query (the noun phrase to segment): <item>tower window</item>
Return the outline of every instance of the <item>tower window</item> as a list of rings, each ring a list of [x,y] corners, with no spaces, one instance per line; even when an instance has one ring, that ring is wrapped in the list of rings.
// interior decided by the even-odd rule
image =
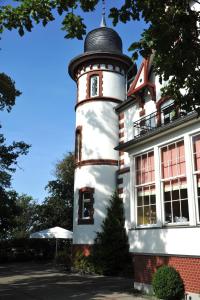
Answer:
[[[75,143],[75,160],[76,162],[80,162],[81,161],[82,147],[82,127],[80,126],[78,126],[76,130]]]
[[[90,96],[93,97],[98,96],[99,94],[99,77],[98,75],[94,75],[90,77]]]
[[[94,190],[95,189],[88,187],[84,187],[79,190],[79,203],[78,220],[78,224],[93,224],[94,222],[93,216],[94,212],[93,206],[94,202],[94,196],[93,198]]]

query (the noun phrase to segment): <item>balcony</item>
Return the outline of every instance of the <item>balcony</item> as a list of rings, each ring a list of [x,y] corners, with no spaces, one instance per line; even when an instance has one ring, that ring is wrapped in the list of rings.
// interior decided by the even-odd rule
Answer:
[[[140,119],[137,121],[133,123],[134,131],[134,138],[140,137],[150,132],[151,131],[164,127],[180,119],[183,119],[188,115],[194,112],[194,111],[187,112],[178,108],[173,103],[153,113],[152,113],[145,117]]]

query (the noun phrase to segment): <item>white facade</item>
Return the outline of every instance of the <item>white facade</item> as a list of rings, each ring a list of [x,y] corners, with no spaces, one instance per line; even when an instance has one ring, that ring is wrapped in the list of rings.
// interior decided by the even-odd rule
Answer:
[[[124,203],[125,223],[129,239],[130,251],[137,260],[135,272],[136,276],[135,287],[150,289],[150,282],[145,277],[149,270],[153,273],[161,262],[166,264],[166,260],[180,271],[192,300],[197,298],[197,290],[200,284],[200,277],[193,286],[189,283],[200,276],[200,246],[198,242],[200,235],[200,122],[195,111],[188,113],[173,105],[173,99],[161,95],[161,86],[157,77],[152,70],[152,58],[144,60],[134,80],[127,90],[127,65],[122,63],[124,55],[102,59],[102,54],[98,52],[98,60],[93,54],[85,60],[85,56],[79,58],[72,63],[73,77],[77,82],[76,125],[76,149],[77,165],[75,175],[74,219],[73,232],[73,244],[77,246],[84,245],[92,245],[96,236],[96,232],[100,231],[102,222],[106,215],[106,209],[112,194],[117,189],[120,197]],[[195,264],[191,269],[187,268],[191,262]],[[84,214],[84,209],[88,209],[89,213]],[[194,136],[198,137],[194,146]],[[181,270],[182,264],[187,266]]]

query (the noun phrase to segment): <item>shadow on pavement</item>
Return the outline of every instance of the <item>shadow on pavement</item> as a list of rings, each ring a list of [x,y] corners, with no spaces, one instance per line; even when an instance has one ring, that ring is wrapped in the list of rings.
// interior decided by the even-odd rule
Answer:
[[[0,266],[0,300],[27,300],[31,299],[44,300],[62,300],[73,299],[77,300],[79,299],[83,300],[118,299],[136,299],[130,294],[133,289],[133,281],[132,279],[95,276],[84,276],[66,273],[62,271],[59,271],[50,264],[41,265],[37,264],[19,263],[10,265]]]

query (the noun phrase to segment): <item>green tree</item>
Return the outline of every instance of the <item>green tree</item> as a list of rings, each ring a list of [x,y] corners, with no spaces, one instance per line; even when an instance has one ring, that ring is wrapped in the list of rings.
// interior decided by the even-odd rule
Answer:
[[[12,232],[16,225],[16,217],[20,214],[20,210],[17,204],[17,193],[11,190],[7,190],[11,187],[12,174],[16,171],[17,161],[20,155],[26,155],[30,146],[23,142],[14,142],[8,146],[6,143],[6,139],[2,133],[0,133],[0,239],[12,237]],[[10,77],[3,73],[0,73],[0,112],[6,109],[9,113],[16,101],[16,97],[22,94],[15,88],[15,83]],[[0,129],[2,129],[1,124]]]
[[[35,201],[34,201],[32,197],[24,194],[20,195],[18,195],[16,199],[16,203],[18,212],[19,213],[15,215],[15,219],[14,220],[15,226],[12,231],[12,238],[25,238],[29,237],[30,234],[37,219],[37,205]]]
[[[64,158],[57,163],[55,167],[55,180],[50,181],[46,187],[48,191],[49,195],[42,204],[38,206],[38,219],[36,223],[35,229],[40,230],[52,227],[59,226],[71,230],[73,222],[73,209],[74,187],[74,176],[75,164],[74,157],[73,153],[68,153]]]
[[[131,266],[131,258],[129,252],[129,247],[127,234],[124,225],[124,209],[122,201],[116,193],[114,193],[111,198],[109,207],[107,209],[107,214],[102,224],[102,231],[97,233],[97,237],[96,237],[92,255],[93,257],[94,264],[98,270],[102,270],[103,274],[110,275],[117,275],[125,272],[127,268]]]
[[[16,225],[16,218],[20,213],[19,207],[17,205],[17,193],[14,191],[7,191],[1,187],[0,188],[0,240],[5,239],[7,239],[12,237],[12,232],[14,229]]]
[[[145,29],[139,41],[132,43],[129,49],[133,51],[133,59],[137,59],[139,53],[145,57],[154,54],[154,70],[159,76],[161,81],[168,81],[168,83],[163,89],[163,95],[170,95],[176,100],[177,104],[188,110],[195,108],[199,113],[199,96],[200,74],[199,62],[200,52],[199,29],[197,26],[200,20],[200,11],[194,11],[190,5],[193,1],[187,0],[124,0],[123,4],[120,8],[114,7],[110,9],[110,16],[113,20],[115,26],[119,21],[124,23],[142,19],[147,23],[147,29]],[[27,31],[31,31],[34,25],[41,22],[44,26],[49,22],[54,20],[55,11],[64,16],[62,23],[62,28],[66,33],[65,38],[72,38],[76,37],[81,39],[85,33],[85,27],[83,18],[76,12],[81,8],[83,12],[93,11],[100,0],[18,0],[17,3],[13,1],[14,5],[0,5],[0,33],[5,29],[11,30],[16,28],[21,36]],[[199,3],[199,0],[194,0],[193,2]],[[181,93],[184,88],[185,93]]]

